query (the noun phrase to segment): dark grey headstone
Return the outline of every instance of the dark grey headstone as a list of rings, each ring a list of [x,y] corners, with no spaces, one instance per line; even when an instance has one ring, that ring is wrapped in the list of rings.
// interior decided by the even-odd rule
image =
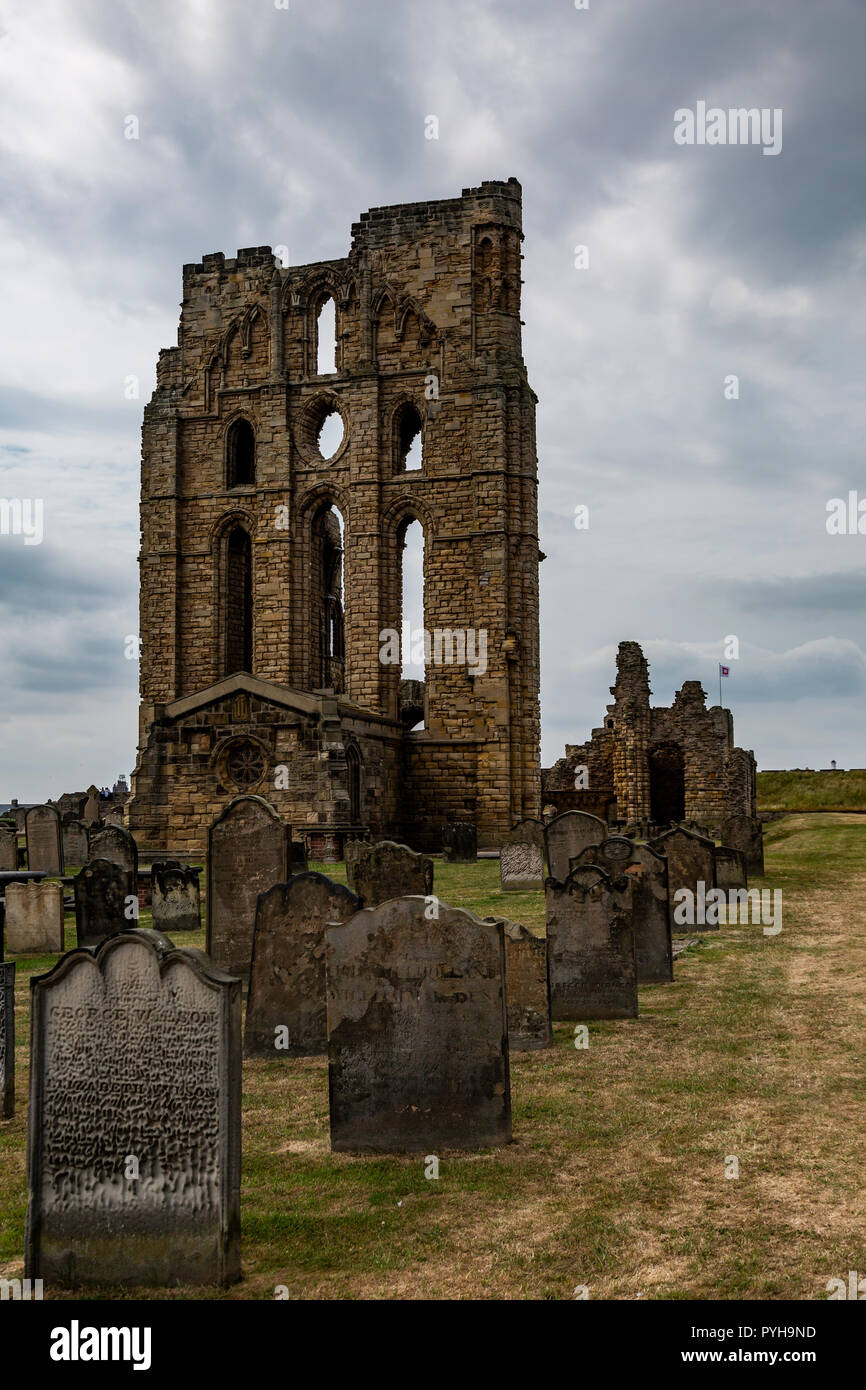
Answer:
[[[351,886],[366,906],[371,907],[394,898],[416,895],[428,896],[433,894],[433,862],[431,858],[393,841],[383,841],[361,846],[351,866]]]
[[[535,935],[526,925],[503,919],[506,971],[506,992],[509,1051],[539,1050],[550,1046],[552,1037],[546,939]]]
[[[14,871],[18,869],[17,856],[17,845],[18,837],[16,831],[3,827],[0,831],[0,871]]]
[[[731,888],[748,888],[747,876],[746,855],[744,851],[723,845],[716,845],[714,851],[716,882],[716,887],[723,890]]]
[[[15,1047],[14,1002],[15,964],[10,962],[0,962],[0,1119],[12,1118],[14,1111],[14,1061]]]
[[[133,886],[130,891],[134,891],[137,884],[138,866],[138,852],[137,845],[132,834],[121,825],[108,825],[104,829],[91,836],[89,847],[89,860],[105,859],[125,869],[130,876],[130,881]]]
[[[29,1190],[25,1274],[58,1285],[89,1284],[162,1286],[227,1284],[240,1278],[241,983],[221,973],[200,950],[175,950],[168,939],[154,931],[134,930],[106,942],[95,956],[77,951],[65,955],[50,973],[31,979],[32,1005],[28,1172]]]
[[[244,1056],[260,1056],[278,1060],[283,1057],[324,1054],[328,1048],[325,993],[325,930],[328,925],[346,921],[361,908],[360,899],[346,887],[316,872],[294,875],[287,884],[279,884],[260,897],[257,910],[244,1039]]]
[[[473,823],[460,821],[444,823],[442,831],[443,859],[447,862],[477,862],[477,828]]]
[[[584,850],[572,864],[593,863],[603,868],[613,878],[625,873],[633,879],[632,906],[632,920],[635,942],[638,984],[667,983],[673,979],[673,957],[671,935],[671,921],[667,882],[667,859],[646,846],[635,844],[625,836],[616,835]]]
[[[356,913],[345,925],[327,929],[327,1002],[331,1144],[333,1150],[437,1153],[443,1148],[471,1148],[504,1145],[511,1140],[511,1123],[503,929],[500,922],[484,922],[468,912],[438,904],[438,918],[429,918],[424,897],[407,897]]]
[[[217,964],[248,982],[258,896],[289,878],[290,828],[267,802],[256,796],[239,796],[229,804],[209,829],[206,904],[208,953]]]
[[[563,883],[551,877],[546,882],[547,934],[552,1018],[573,1020],[637,1017],[638,1011],[637,976],[631,902],[633,882],[627,874],[612,880],[602,868],[585,864],[576,866]]]
[[[761,822],[756,818],[743,815],[728,817],[721,822],[719,837],[724,845],[743,851],[745,855],[747,872],[760,876],[764,874],[763,831]]]
[[[671,920],[674,930],[683,930],[675,921],[674,915],[677,905],[676,894],[686,888],[694,895],[696,901],[700,894],[699,883],[704,885],[703,892],[708,892],[715,887],[715,861],[713,841],[676,826],[650,842],[650,848],[666,856],[668,864],[668,888]],[[718,925],[706,924],[701,930],[718,930]]]
[[[64,873],[60,817],[55,807],[47,805],[38,805],[28,809],[25,816],[25,824],[28,860],[28,868],[32,870],[41,870],[50,876],[58,876]]]
[[[77,948],[92,951],[114,934],[135,927],[137,921],[129,900],[137,897],[134,887],[130,885],[128,872],[120,866],[107,860],[97,859],[84,866],[76,877],[74,886],[77,939]]]
[[[153,929],[169,934],[173,931],[198,931],[201,927],[199,872],[196,868],[186,868],[170,861],[153,863],[151,867],[151,904]]]
[[[607,835],[607,824],[599,818],[586,813],[572,810],[564,812],[554,817],[546,826],[547,857],[550,876],[562,882],[568,877],[570,860],[579,855],[584,848],[601,842]]]

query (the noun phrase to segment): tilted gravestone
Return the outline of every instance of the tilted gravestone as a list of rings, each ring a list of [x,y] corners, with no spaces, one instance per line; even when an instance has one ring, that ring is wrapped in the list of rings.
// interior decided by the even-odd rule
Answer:
[[[626,836],[609,836],[601,845],[588,847],[572,864],[593,863],[601,867],[613,877],[626,873],[633,879],[632,906],[632,921],[634,934],[638,984],[667,983],[673,979],[673,958],[667,880],[667,860],[647,846],[635,844]]]
[[[599,818],[583,812],[567,811],[554,817],[546,826],[546,839],[547,857],[550,877],[563,882],[568,876],[570,860],[580,854],[587,846],[599,843],[607,836],[607,824]]]
[[[99,831],[90,838],[89,853],[89,860],[104,859],[116,864],[124,869],[129,876],[130,892],[136,891],[138,870],[138,851],[136,842],[130,832],[120,825],[107,825],[105,829]]]
[[[725,818],[719,826],[719,838],[725,846],[743,851],[745,855],[747,872],[760,876],[764,874],[763,829],[760,820],[744,815]]]
[[[17,848],[18,840],[17,831],[5,828],[0,828],[0,871],[13,872],[17,871]]]
[[[74,880],[77,944],[78,948],[93,951],[112,935],[134,927],[137,919],[137,894],[130,887],[128,873],[124,868],[107,860],[97,859],[82,868]]]
[[[177,950],[161,933],[136,929],[105,942],[96,956],[76,951],[65,955],[48,974],[32,978],[31,1080],[28,1128],[28,1202],[25,1273],[59,1285],[84,1284],[177,1286],[231,1283],[240,1277],[241,983],[221,973],[200,950]]]
[[[32,870],[41,870],[50,876],[60,876],[64,873],[60,818],[56,808],[49,805],[38,805],[28,809],[25,816],[25,826],[28,861],[28,868]]]
[[[746,856],[744,851],[723,845],[716,845],[714,851],[716,887],[723,890],[744,888],[748,888],[747,875]]]
[[[477,829],[474,823],[457,821],[443,824],[442,833],[443,857],[446,862],[464,862],[475,863],[477,859]]]
[[[429,896],[433,894],[433,862],[431,858],[393,841],[383,841],[361,846],[354,861],[346,869],[351,868],[350,885],[366,906],[371,907],[394,898],[416,895]]]
[[[63,886],[58,882],[32,882],[7,884],[5,898],[5,949],[11,953],[25,953],[32,954],[62,952],[64,948],[64,923]]]
[[[343,922],[361,909],[361,901],[351,890],[314,871],[293,876],[288,883],[276,885],[258,899],[244,1038],[244,1055],[272,1058],[317,1055],[327,1051],[327,1030],[325,992],[325,930],[328,925]]]
[[[552,1018],[574,1020],[638,1017],[636,954],[632,924],[632,881],[627,874],[613,879],[597,865],[577,865],[563,882],[550,877],[546,883],[547,935]]]
[[[515,824],[500,849],[500,886],[502,891],[540,891],[544,887],[545,869],[545,830],[543,822],[531,818]]]
[[[173,931],[198,931],[201,927],[201,916],[199,872],[196,868],[185,868],[173,861],[154,862],[151,867],[151,904],[153,928],[168,935]]]
[[[424,897],[404,897],[357,913],[344,925],[327,928],[327,1004],[331,1146],[333,1150],[436,1153],[443,1148],[469,1148],[504,1145],[512,1139],[505,985],[504,937],[501,922],[485,922],[466,911],[438,904],[438,917],[429,917]]]
[[[10,962],[0,962],[0,1119],[8,1119],[14,1115],[14,1058],[15,1048],[14,1001],[15,964]]]
[[[82,821],[75,818],[65,818],[62,825],[62,837],[64,864],[67,874],[72,867],[80,867],[88,862],[89,854],[89,839],[87,825]]]
[[[503,921],[506,973],[506,993],[509,1051],[539,1050],[550,1046],[552,1037],[546,939],[536,935],[525,925],[506,919],[487,919]]]
[[[257,796],[238,796],[228,805],[210,827],[208,838],[206,909],[207,952],[219,966],[241,977],[246,988],[249,976],[257,900],[259,895],[289,878],[290,828],[269,803]]]
[[[702,895],[715,887],[715,861],[713,841],[676,826],[651,841],[650,848],[666,856],[668,864],[668,888],[671,923],[675,931],[688,930],[688,924],[684,927],[676,921],[675,912],[682,899],[677,900],[676,894],[685,889],[693,893],[695,903]],[[701,930],[718,930],[718,925],[706,924]],[[703,890],[698,886],[703,883]]]

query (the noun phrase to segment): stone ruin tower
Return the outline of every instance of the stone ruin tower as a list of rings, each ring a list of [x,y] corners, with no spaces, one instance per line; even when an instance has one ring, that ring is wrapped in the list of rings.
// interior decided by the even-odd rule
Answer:
[[[268,246],[213,254],[185,267],[178,345],[160,352],[155,392],[144,413],[141,498],[140,731],[128,824],[147,848],[202,851],[208,823],[238,793],[260,794],[281,813],[314,854],[338,855],[349,835],[393,836],[424,850],[439,849],[444,819],[475,819],[481,843],[495,844],[514,820],[540,811],[537,481],[533,394],[521,350],[521,187],[513,178],[464,190],[460,198],[372,209],[355,224],[346,258],[283,268]],[[402,682],[400,662],[383,661],[381,632],[401,629],[405,529],[416,520],[424,530],[424,625],[433,643],[423,682]],[[319,339],[333,312],[333,360],[321,371]],[[325,425],[343,434],[335,451],[321,447]]]

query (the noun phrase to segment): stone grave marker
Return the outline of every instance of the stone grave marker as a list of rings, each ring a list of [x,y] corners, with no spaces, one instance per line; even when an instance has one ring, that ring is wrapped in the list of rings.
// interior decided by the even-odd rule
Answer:
[[[106,859],[124,869],[129,876],[130,892],[137,891],[138,861],[138,851],[136,842],[130,832],[121,825],[111,824],[90,837],[89,860]]]
[[[699,883],[703,883],[705,894],[715,887],[715,861],[713,841],[695,834],[676,825],[650,842],[650,848],[666,856],[668,864],[668,888],[670,913],[672,928],[677,931],[690,929],[676,923],[674,916],[677,905],[675,894],[682,889],[689,889],[695,896],[695,902],[700,895]],[[702,931],[718,930],[718,925],[707,924],[701,927]]]
[[[613,877],[625,873],[633,878],[632,913],[638,984],[667,983],[673,979],[673,957],[667,881],[667,859],[646,846],[635,844],[626,836],[609,836],[601,845],[588,847],[571,864],[593,863],[603,868]]]
[[[0,831],[0,872],[17,871],[17,847],[18,839],[16,831],[2,827]]]
[[[73,817],[63,819],[62,828],[62,837],[64,864],[67,874],[72,867],[79,868],[88,862],[89,854],[89,837],[86,823]]]
[[[746,855],[744,851],[723,845],[715,845],[714,851],[716,882],[716,887],[726,891],[731,888],[738,889],[748,887],[747,876]]]
[[[331,1146],[334,1151],[355,1151],[440,1153],[443,1148],[461,1149],[504,1145],[512,1139],[505,985],[504,933],[501,921],[485,922],[466,911],[438,904],[438,918],[429,918],[424,897],[404,897],[358,912],[346,924],[326,929],[327,1005]]]
[[[63,888],[59,882],[8,883],[5,896],[5,948],[9,953],[28,954],[61,953],[64,949],[64,921]]]
[[[32,978],[31,1079],[28,1142],[29,1201],[24,1274],[55,1284],[164,1286],[226,1284],[240,1278],[241,983],[221,973],[201,951],[177,949],[159,932],[135,929],[104,943],[96,955],[75,951],[64,956],[50,973]]]
[[[544,823],[538,820],[528,819],[514,825],[500,849],[500,886],[502,891],[539,891],[543,889],[545,876],[545,850]]]
[[[168,935],[172,932],[197,931],[201,928],[201,916],[199,872],[196,868],[186,868],[174,861],[154,862],[151,867],[151,905],[153,928]]]
[[[506,975],[506,995],[509,1051],[539,1050],[550,1046],[552,1038],[546,938],[537,936],[525,925],[506,919],[486,918],[490,921],[501,921],[504,931]]]
[[[327,1052],[327,1031],[325,989],[325,930],[328,925],[344,922],[361,908],[361,900],[347,888],[314,871],[293,876],[288,883],[278,884],[260,896],[257,909],[244,1038],[244,1055],[266,1057],[274,1061],[284,1057],[318,1055]]]
[[[607,837],[607,824],[599,818],[583,812],[569,810],[556,816],[546,825],[546,842],[549,873],[552,878],[563,881],[568,877],[570,860],[578,856],[587,846],[599,843]]]
[[[442,829],[443,858],[447,862],[458,862],[475,863],[477,859],[477,829],[474,823],[463,821],[445,822]]]
[[[115,934],[135,927],[137,919],[131,900],[137,905],[137,893],[130,891],[129,876],[124,868],[108,860],[96,859],[84,866],[76,877],[74,884],[77,940],[78,948],[93,951],[106,940]]]
[[[11,1119],[14,1114],[14,1060],[15,1048],[14,1001],[15,963],[0,961],[0,1119]]]
[[[747,872],[759,876],[764,875],[763,829],[760,820],[745,815],[726,817],[719,826],[719,838],[725,846],[743,851],[745,855]]]
[[[38,805],[28,809],[25,816],[25,826],[28,861],[28,868],[32,870],[41,870],[50,876],[60,876],[64,873],[60,819],[55,807],[48,805]]]
[[[433,862],[431,858],[393,841],[381,841],[371,844],[362,844],[351,867],[351,885],[366,906],[372,907],[390,899],[415,895],[430,896],[433,892]]]
[[[218,965],[241,978],[246,989],[249,976],[258,895],[289,878],[290,828],[268,802],[258,796],[239,796],[230,802],[210,827],[208,838],[206,909],[206,930],[207,952]]]
[[[547,934],[552,1019],[576,1020],[638,1017],[636,953],[632,923],[632,880],[626,873],[613,879],[597,865],[577,864],[563,882],[550,877],[546,882]]]
[[[91,785],[87,790],[87,800],[84,807],[83,814],[83,818],[87,823],[91,824],[100,820],[100,801],[99,790],[95,785]]]

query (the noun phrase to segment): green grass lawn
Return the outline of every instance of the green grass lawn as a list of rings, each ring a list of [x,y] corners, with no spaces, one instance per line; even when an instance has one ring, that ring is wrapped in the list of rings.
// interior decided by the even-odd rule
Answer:
[[[590,1048],[575,1050],[572,1025],[557,1023],[551,1050],[511,1056],[514,1142],[504,1150],[440,1154],[440,1179],[426,1180],[422,1158],[331,1155],[328,1145],[327,1067],[324,1059],[244,1062],[243,1282],[229,1290],[126,1291],[125,1297],[272,1299],[280,1285],[294,1298],[573,1298],[575,1287],[586,1285],[592,1298],[822,1299],[828,1279],[866,1268],[866,1164],[866,817],[803,814],[772,825],[766,834],[766,877],[758,884],[784,890],[784,930],[771,939],[756,925],[732,925],[704,935],[676,962],[674,984],[641,988],[639,1019],[589,1024]],[[27,1092],[29,976],[53,963],[45,958],[19,960],[16,1118],[0,1126],[0,1275],[21,1275],[26,1196],[24,1160]],[[544,927],[542,894],[500,894],[497,861],[449,866],[437,861],[435,890],[446,901]],[[738,1179],[724,1177],[732,1156],[740,1163]],[[342,880],[342,866],[315,866]],[[182,944],[203,944],[203,934],[190,935]]]
[[[759,811],[782,810],[810,811],[831,810],[847,811],[866,810],[866,769],[853,769],[845,771],[770,771],[757,773],[757,798]]]

